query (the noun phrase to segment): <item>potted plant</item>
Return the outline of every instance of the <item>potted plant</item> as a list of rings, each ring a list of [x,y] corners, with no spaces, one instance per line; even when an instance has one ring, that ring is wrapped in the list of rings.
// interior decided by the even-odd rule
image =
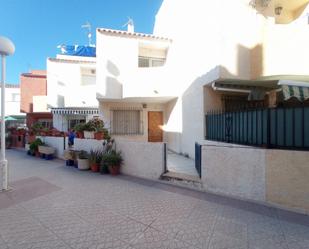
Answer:
[[[104,138],[104,128],[96,128],[96,130],[94,134],[94,138],[97,140],[103,140]]]
[[[29,144],[34,141],[35,141],[36,137],[35,132],[31,129],[27,132],[26,139],[27,143],[29,143]]]
[[[94,139],[94,135],[96,128],[95,130],[94,124],[90,121],[88,122],[84,125],[84,138],[87,139]]]
[[[103,120],[102,120],[98,118],[94,118],[92,119],[88,122],[92,128],[93,126],[95,130],[94,137],[94,138],[98,140],[102,140],[104,137],[104,124]]]
[[[74,128],[74,129],[76,133],[77,138],[84,138],[84,128],[85,124],[83,123],[79,123],[75,125]]]
[[[93,172],[99,172],[99,167],[102,159],[103,153],[102,151],[98,150],[91,150],[89,156],[90,167]]]
[[[104,154],[102,158],[103,164],[104,165],[105,163],[108,167],[108,169],[112,176],[113,175],[118,175],[120,172],[120,167],[123,161],[120,150],[118,153],[116,150],[113,150],[108,153]]]
[[[40,135],[43,136],[48,136],[49,134],[49,129],[48,128],[44,128],[40,131]]]
[[[81,170],[88,170],[89,168],[89,156],[87,152],[82,150],[78,155],[78,160],[77,158],[78,164],[78,169]]]
[[[39,135],[40,132],[43,128],[42,124],[39,122],[35,122],[37,123],[33,123],[33,125],[31,127],[31,131],[32,131],[34,135]]]
[[[36,140],[31,143],[30,144],[29,148],[30,152],[30,154],[34,156],[34,155],[38,157],[39,155],[38,147],[44,144],[41,139],[37,138]]]

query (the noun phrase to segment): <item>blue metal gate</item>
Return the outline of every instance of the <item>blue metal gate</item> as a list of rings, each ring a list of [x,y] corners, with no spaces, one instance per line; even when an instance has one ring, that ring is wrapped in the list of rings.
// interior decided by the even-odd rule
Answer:
[[[201,172],[202,156],[202,145],[201,145],[197,143],[195,143],[195,167],[199,175],[200,178],[201,176]]]

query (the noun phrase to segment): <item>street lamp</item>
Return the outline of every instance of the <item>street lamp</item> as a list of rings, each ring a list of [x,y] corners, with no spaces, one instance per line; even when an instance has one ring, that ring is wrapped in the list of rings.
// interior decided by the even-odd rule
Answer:
[[[6,64],[5,62],[6,56],[11,55],[15,52],[15,47],[13,43],[8,38],[0,36],[0,52],[2,68],[1,77],[1,150],[0,167],[0,171],[2,171],[2,183],[1,190],[7,190],[8,188],[8,168],[7,161],[5,157],[5,82]]]

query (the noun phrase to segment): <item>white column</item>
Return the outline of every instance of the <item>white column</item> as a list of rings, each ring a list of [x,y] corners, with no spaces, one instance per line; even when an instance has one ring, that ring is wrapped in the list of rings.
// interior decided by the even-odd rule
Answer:
[[[5,157],[5,74],[6,70],[5,55],[2,55],[1,58],[2,65],[1,82],[1,154],[0,165],[0,169],[2,172],[2,190],[7,190],[8,188],[8,172],[7,161]]]

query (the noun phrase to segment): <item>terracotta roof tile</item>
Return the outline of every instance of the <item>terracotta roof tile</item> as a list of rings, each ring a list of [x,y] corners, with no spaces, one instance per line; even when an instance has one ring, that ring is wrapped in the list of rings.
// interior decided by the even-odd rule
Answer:
[[[151,34],[139,33],[135,33],[137,32],[132,33],[127,31],[117,30],[101,28],[97,28],[98,32],[111,35],[114,35],[139,38],[151,39],[158,40],[167,41],[171,42],[172,40],[168,38],[156,36]]]
[[[96,62],[95,61],[91,61],[77,60],[62,59],[58,58],[48,58],[49,61],[56,62],[70,63],[74,63],[89,64],[96,64]]]

